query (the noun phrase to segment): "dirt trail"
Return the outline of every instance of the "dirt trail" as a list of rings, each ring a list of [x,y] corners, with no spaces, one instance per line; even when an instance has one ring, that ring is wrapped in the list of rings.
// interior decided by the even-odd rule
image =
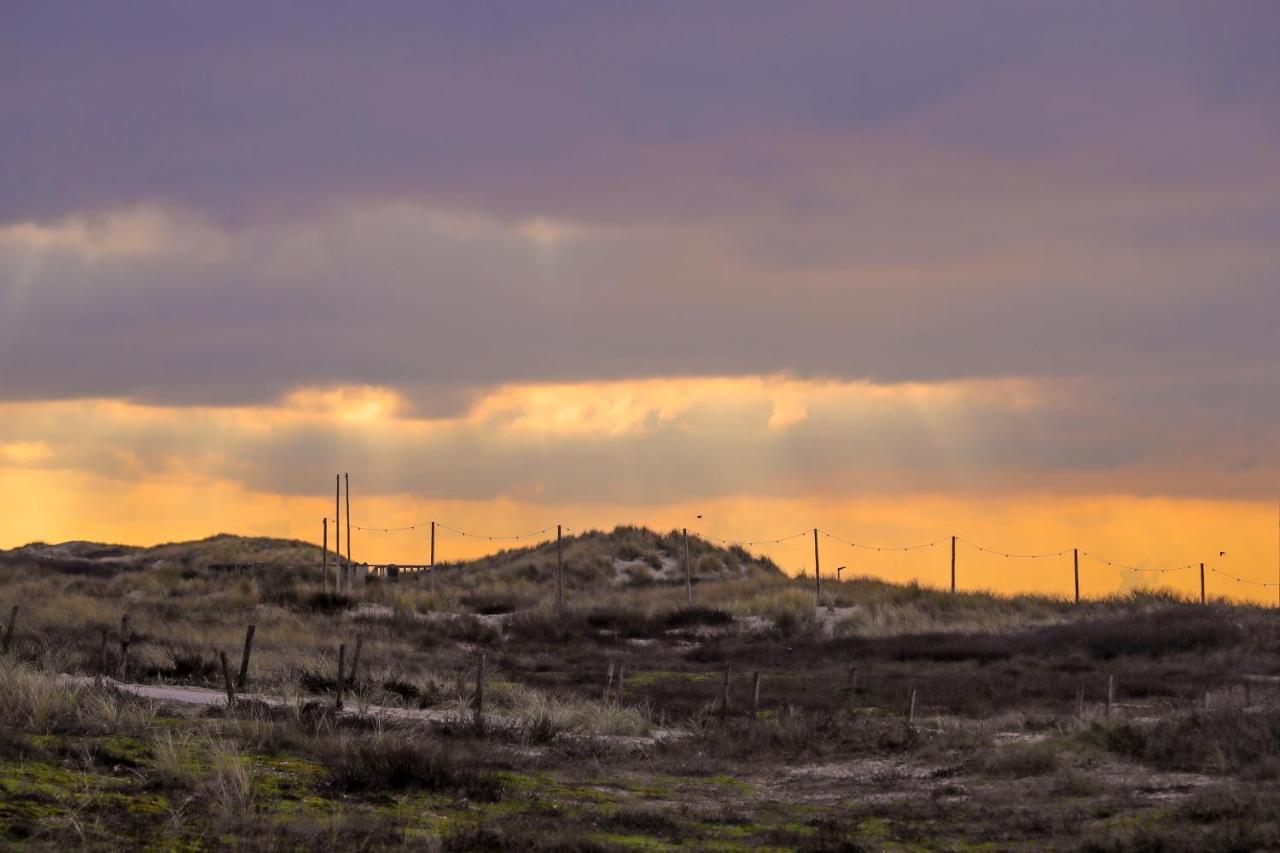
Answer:
[[[204,707],[221,707],[227,704],[226,692],[214,689],[188,686],[153,685],[124,682],[113,679],[67,674],[62,679],[75,684],[86,685],[99,684],[138,697],[166,703]],[[461,722],[471,718],[457,709],[421,709],[384,706],[348,701],[337,714],[344,717],[369,718],[395,723],[418,723],[423,724]],[[646,736],[620,735],[595,735],[569,731],[560,737],[636,747],[642,747],[689,736],[691,732],[681,729],[654,729]],[[269,707],[284,708],[302,702],[332,702],[332,697],[300,696],[295,699],[252,693],[237,693],[237,700],[260,703]],[[519,725],[517,719],[488,712],[485,716],[485,725],[497,729],[515,729]]]

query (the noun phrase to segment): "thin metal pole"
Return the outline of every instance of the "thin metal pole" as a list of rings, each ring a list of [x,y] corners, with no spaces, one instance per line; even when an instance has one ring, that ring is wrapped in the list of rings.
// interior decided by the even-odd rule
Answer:
[[[341,581],[342,571],[341,518],[341,475],[335,475],[335,553],[336,557],[335,570],[335,593],[341,593],[342,589]]]
[[[348,574],[347,578],[346,587],[348,593],[352,591],[353,571],[351,557],[351,535],[352,529],[350,521],[350,506],[349,475],[344,472],[345,492],[345,505],[347,537],[346,541],[347,551]]]

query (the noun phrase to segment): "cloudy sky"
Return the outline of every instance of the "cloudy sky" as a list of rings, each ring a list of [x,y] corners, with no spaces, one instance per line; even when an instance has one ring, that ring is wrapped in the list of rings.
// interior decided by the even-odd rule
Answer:
[[[771,539],[818,526],[845,539],[891,546],[957,535],[1019,553],[1077,547],[1144,569],[1205,560],[1236,576],[1275,581],[1280,460],[1280,7],[1271,2],[712,2],[52,4],[18,0],[0,11],[0,547],[70,537],[152,542],[229,530],[317,538],[336,470],[351,472],[355,523],[388,528],[431,518],[483,533],[635,523],[697,527],[728,539]],[[962,559],[972,585],[1067,592],[1071,573],[1063,560],[1017,561],[973,551]],[[896,578],[944,581],[948,556],[935,549],[891,557],[825,540],[830,562]],[[356,534],[357,558],[421,560],[422,533]],[[1143,575],[1091,563],[1086,577],[1098,593],[1142,582]],[[812,569],[812,553],[795,542],[763,548],[794,571]],[[1223,581],[1221,591],[1274,599],[1276,592]],[[441,548],[457,556],[494,546],[462,539]]]

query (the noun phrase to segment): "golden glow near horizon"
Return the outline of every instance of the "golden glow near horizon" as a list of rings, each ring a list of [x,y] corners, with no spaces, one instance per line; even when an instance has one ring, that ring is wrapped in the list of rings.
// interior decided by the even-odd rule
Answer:
[[[502,536],[562,523],[575,531],[633,523],[663,530],[684,527],[737,542],[778,538],[816,527],[841,539],[890,548],[958,535],[989,548],[1021,554],[1074,548],[1148,570],[1204,561],[1224,574],[1208,574],[1209,593],[1272,604],[1277,590],[1237,584],[1228,574],[1271,583],[1276,581],[1276,504],[1272,501],[1139,497],[1113,487],[1095,494],[1014,489],[934,492],[924,489],[865,495],[843,492],[837,477],[757,495],[738,488],[752,477],[725,474],[731,489],[699,498],[681,497],[681,485],[638,481],[634,495],[617,487],[583,497],[545,498],[548,487],[594,482],[600,457],[558,457],[549,473],[533,464],[559,439],[595,447],[690,434],[728,444],[730,456],[706,470],[757,465],[761,490],[785,481],[765,449],[776,436],[837,412],[855,422],[883,420],[929,431],[943,454],[982,455],[980,435],[963,427],[970,409],[995,406],[1003,413],[1034,410],[1043,396],[1038,387],[1019,381],[884,385],[796,380],[786,377],[742,377],[502,386],[476,395],[471,405],[451,416],[421,416],[395,391],[374,387],[300,388],[275,405],[246,407],[162,407],[106,399],[0,405],[0,473],[8,500],[0,521],[0,546],[77,538],[139,544],[195,538],[222,532],[293,537],[318,543],[321,517],[332,514],[332,473],[345,467],[352,474],[353,522],[391,529],[433,519],[473,533]],[[1031,560],[996,556],[960,544],[957,563],[960,588],[1071,595],[1071,555]],[[944,587],[949,579],[949,543],[906,553],[857,549],[823,536],[820,541],[825,576],[846,565],[845,573]],[[1092,597],[1139,586],[1165,586],[1186,594],[1199,594],[1195,569],[1162,575],[1126,571],[1081,557],[1081,592]],[[397,532],[354,531],[352,554],[359,561],[421,562],[427,558],[427,529]],[[274,473],[275,453],[322,429],[330,440],[355,440],[366,452],[364,469],[353,470],[321,443]],[[793,574],[812,574],[812,540],[806,536],[783,543],[752,546]],[[441,560],[466,558],[521,544],[460,536],[441,529],[436,553]],[[486,495],[468,496],[481,462],[492,455],[503,466],[530,466],[507,481],[493,480]],[[431,458],[421,488],[372,488],[423,455]],[[622,456],[663,450],[664,444],[621,445]]]

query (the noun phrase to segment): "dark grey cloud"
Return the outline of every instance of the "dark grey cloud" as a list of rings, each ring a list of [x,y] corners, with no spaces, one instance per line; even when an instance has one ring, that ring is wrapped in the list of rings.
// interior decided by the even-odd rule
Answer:
[[[1036,109],[1045,82],[1093,95],[1105,92],[1108,78],[1140,73],[1171,80],[1212,102],[1249,104],[1274,131],[1280,62],[1271,37],[1280,21],[1280,9],[1268,2],[1071,2],[1031,4],[1006,0],[966,3],[581,3],[345,3],[77,4],[10,3],[0,13],[0,106],[7,132],[0,137],[0,220],[38,219],[146,202],[242,216],[351,196],[408,197],[496,211],[617,219],[681,217],[728,203],[718,172],[751,183],[769,176],[769,162],[733,162],[734,139],[767,131],[856,132],[882,127],[1003,75],[1030,75],[1040,83],[937,129],[949,143],[1012,154],[1068,143],[1074,134],[1071,112],[1049,117]],[[659,191],[664,175],[647,171],[647,152],[700,140],[718,140],[728,162],[699,181],[698,163],[668,162],[678,181]],[[1129,142],[1131,153],[1157,157],[1179,137],[1156,135]]]

